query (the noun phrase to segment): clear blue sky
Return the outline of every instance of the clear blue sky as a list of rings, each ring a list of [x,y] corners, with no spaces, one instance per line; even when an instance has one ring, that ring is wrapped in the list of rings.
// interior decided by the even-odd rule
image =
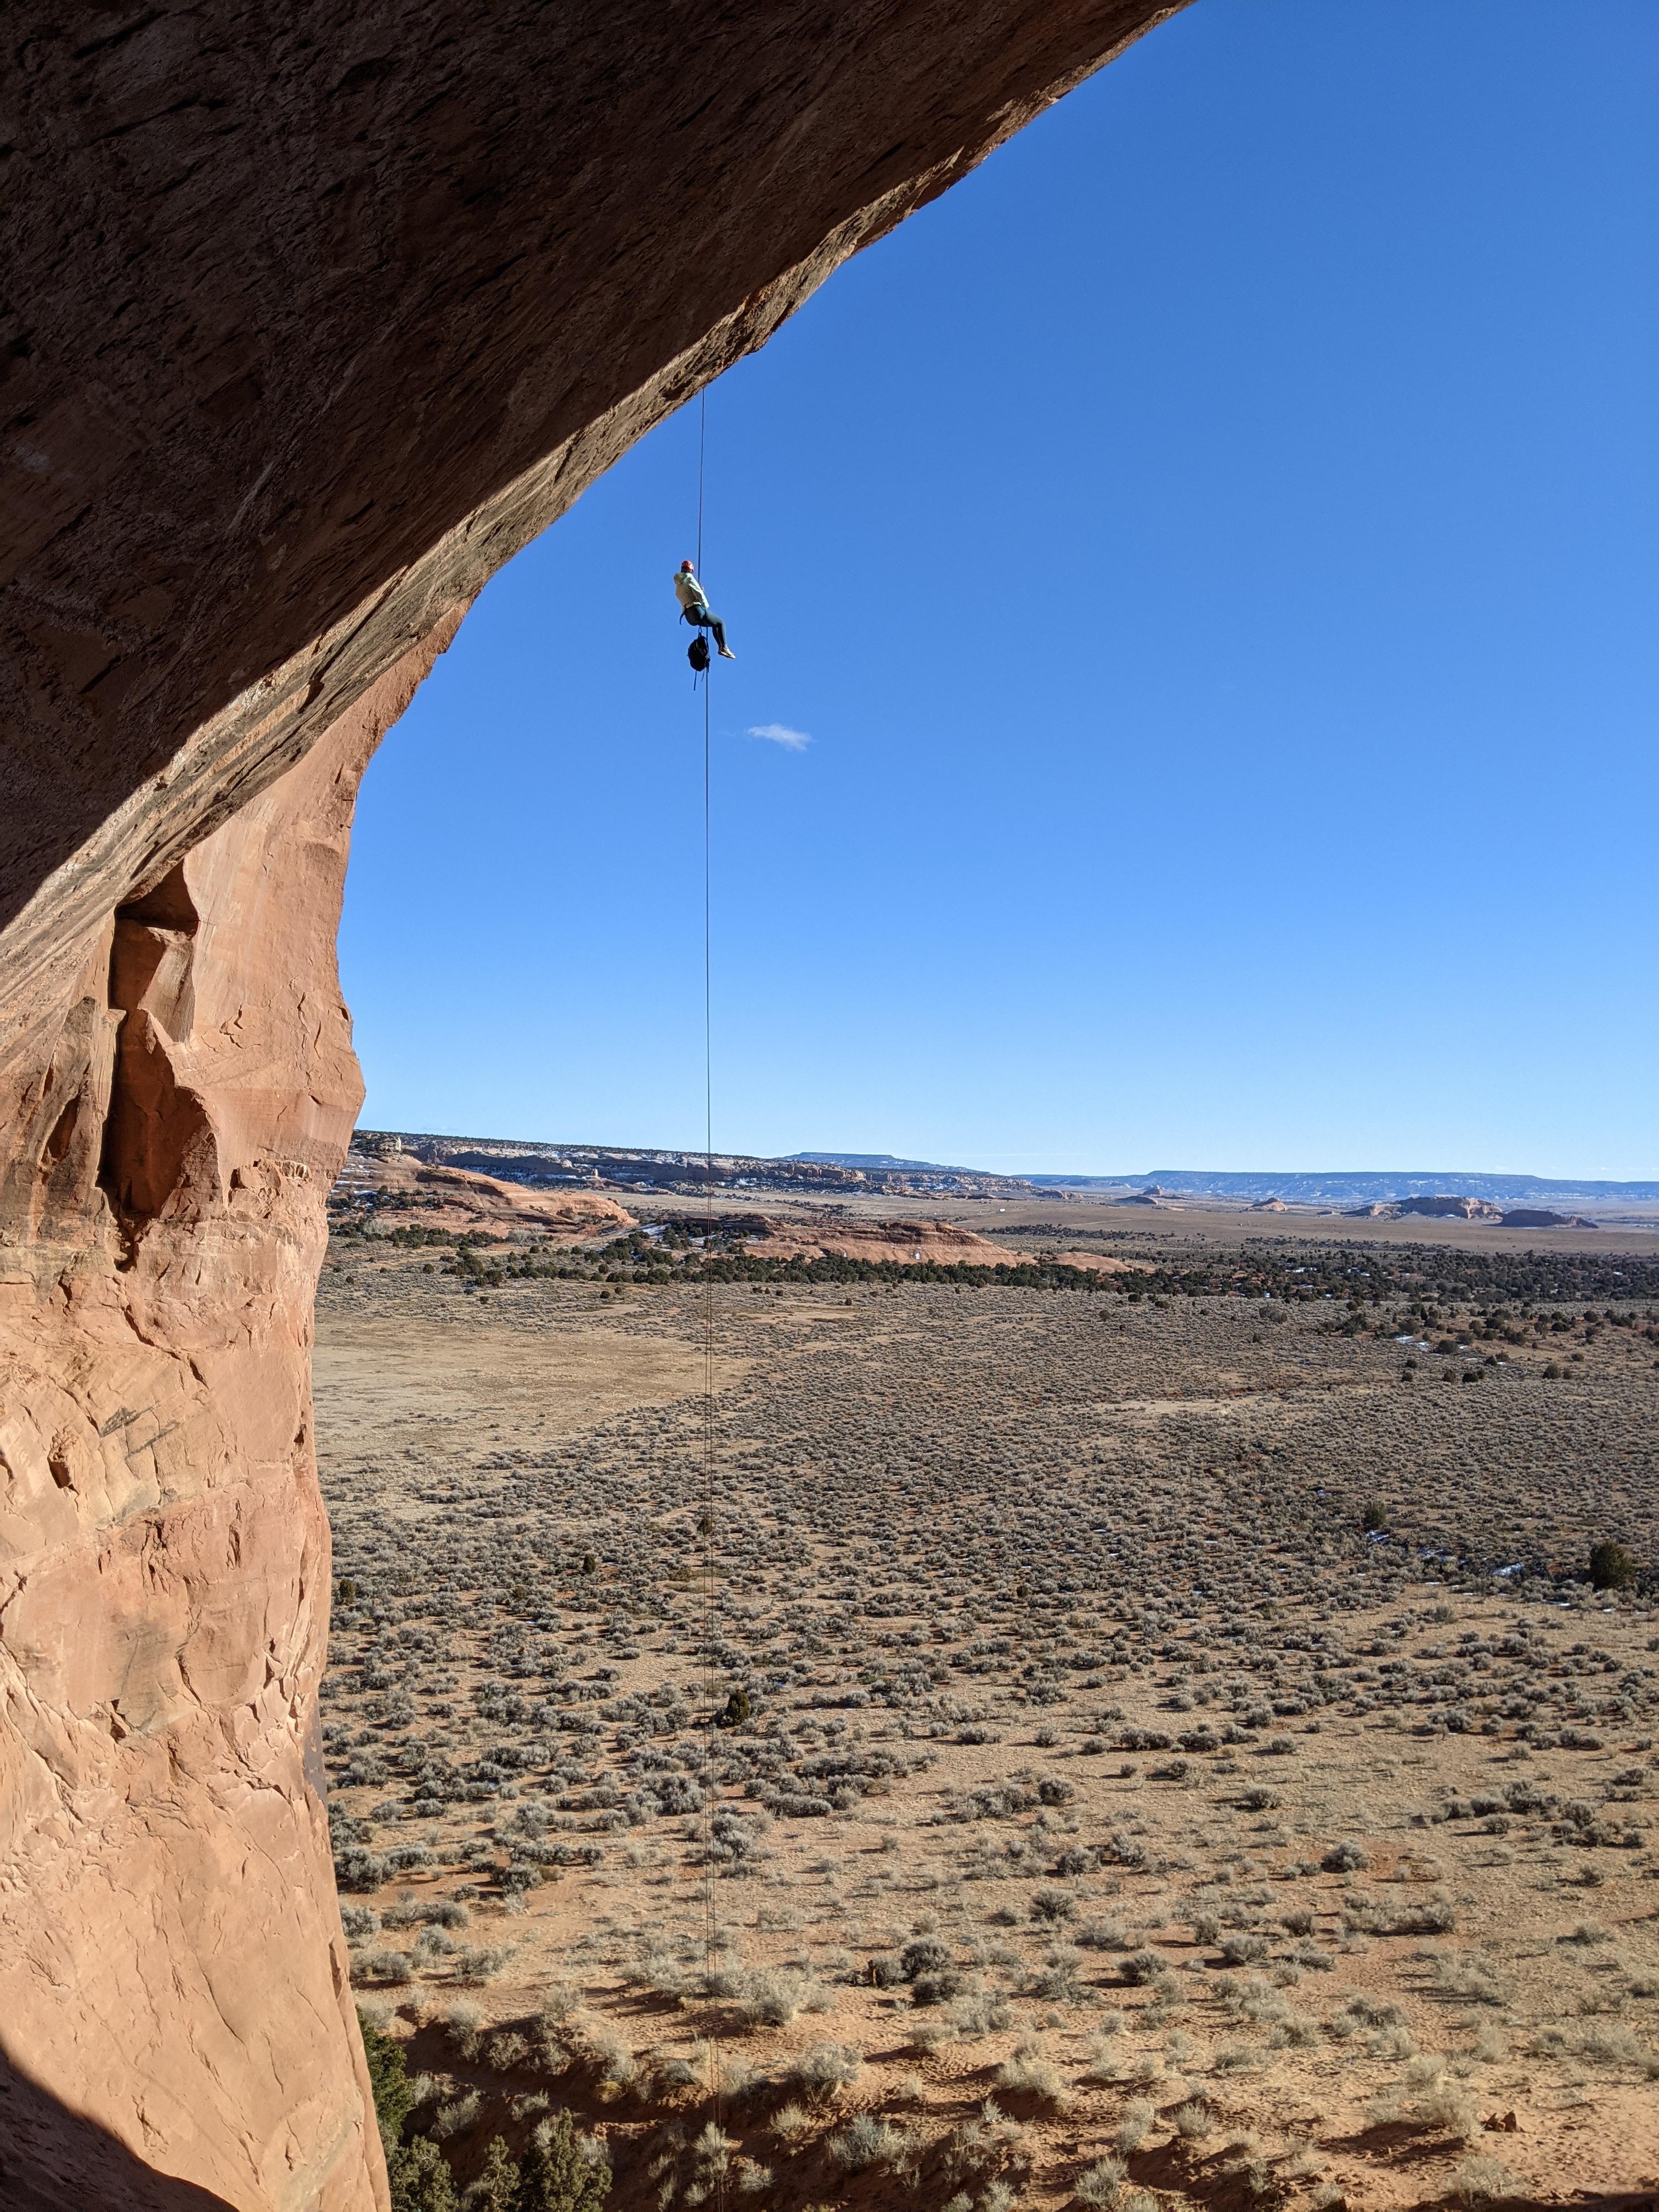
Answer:
[[[714,687],[715,1144],[732,1151],[876,1150],[1003,1169],[1462,1167],[1624,1176],[1659,1174],[1655,734],[1659,690],[1659,11],[1651,0],[1199,0],[821,291],[770,344],[710,391],[706,577],[739,657]],[[489,588],[368,775],[347,893],[342,958],[374,1127],[684,1146],[702,1141],[701,730],[669,580],[695,535],[696,405],[640,446]]]

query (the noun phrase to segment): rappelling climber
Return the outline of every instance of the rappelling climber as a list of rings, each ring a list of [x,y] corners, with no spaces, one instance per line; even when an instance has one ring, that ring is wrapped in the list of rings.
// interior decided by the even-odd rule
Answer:
[[[702,586],[695,572],[694,562],[689,558],[683,561],[674,578],[674,588],[682,610],[682,618],[700,630],[712,630],[720,657],[733,661],[736,657],[727,646],[723,621],[712,611]]]

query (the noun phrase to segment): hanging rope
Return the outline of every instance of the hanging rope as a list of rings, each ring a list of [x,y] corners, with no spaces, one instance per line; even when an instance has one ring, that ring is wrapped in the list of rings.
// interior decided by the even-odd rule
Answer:
[[[716,1589],[715,1458],[714,1429],[714,1282],[709,1268],[714,1222],[712,1117],[712,761],[710,704],[710,664],[701,672],[703,707],[703,997],[705,1123],[702,1481],[701,1525],[704,1537],[705,1604],[704,1626],[705,1689],[708,1709],[705,1727],[703,1773],[705,1807],[712,1809],[714,1801],[713,1759],[719,1680],[715,1663]],[[713,1852],[704,1853],[703,1899],[705,1976],[710,1990],[720,1962]],[[707,391],[700,396],[696,569],[700,578],[702,571]],[[714,2125],[723,2136],[723,2074],[717,2014],[710,2038],[710,2086]],[[714,2160],[714,2203],[723,2212],[726,2195],[723,2155]]]
[[[700,395],[700,413],[698,459],[698,507],[696,562],[696,572],[701,577],[702,564],[703,538],[704,471],[706,445],[706,424],[707,395],[706,388]]]

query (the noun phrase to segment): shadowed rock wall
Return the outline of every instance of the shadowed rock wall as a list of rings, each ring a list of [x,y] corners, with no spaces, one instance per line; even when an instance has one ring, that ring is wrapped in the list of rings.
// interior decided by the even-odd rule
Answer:
[[[1174,8],[1139,0],[855,0],[435,5],[434,0],[205,0],[195,7],[26,0],[6,13],[0,83],[0,2048],[27,2119],[0,2142],[0,2198],[43,2209],[110,2203],[352,2212],[385,2204],[385,2178],[352,2018],[322,1804],[307,1771],[325,1638],[330,1561],[310,1433],[309,1339],[325,1198],[362,1097],[333,955],[352,808],[362,769],[487,578],[652,424],[769,332],[837,263],[949,184],[1051,99]]]

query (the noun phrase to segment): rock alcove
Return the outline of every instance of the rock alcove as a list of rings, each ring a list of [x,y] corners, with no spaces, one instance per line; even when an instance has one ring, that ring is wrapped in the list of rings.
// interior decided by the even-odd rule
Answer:
[[[490,574],[645,430],[768,334],[839,262],[940,191],[1040,109],[1176,9],[1140,0],[868,0],[684,10],[641,4],[449,9],[424,0],[252,0],[241,7],[26,0],[8,16],[0,374],[5,421],[0,655],[5,803],[0,812],[0,2178],[7,2206],[368,2212],[386,2193],[349,1992],[323,1808],[307,1775],[327,1623],[329,1547],[311,1443],[308,1352],[324,1205],[362,1097],[333,951],[353,804],[362,769]]]

